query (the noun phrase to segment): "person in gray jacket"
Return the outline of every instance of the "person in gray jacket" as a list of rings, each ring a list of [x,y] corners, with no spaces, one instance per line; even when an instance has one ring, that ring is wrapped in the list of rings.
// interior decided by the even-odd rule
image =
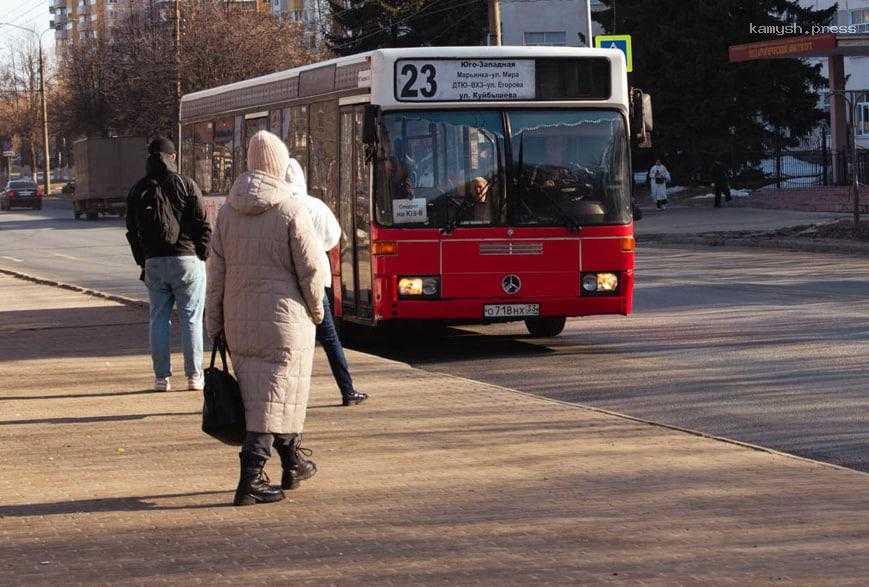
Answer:
[[[247,154],[248,172],[238,177],[217,217],[207,269],[206,326],[209,336],[224,335],[242,394],[245,411],[247,437],[240,453],[241,469],[234,505],[246,505],[283,500],[283,489],[293,489],[316,472],[316,465],[302,455],[299,444],[308,402],[315,341],[315,326],[324,320],[323,293],[327,276],[321,264],[322,245],[303,202],[295,196],[284,179],[290,158],[286,147],[277,136],[262,130],[250,139]],[[273,444],[281,458],[283,472],[281,488],[271,486],[263,471]]]

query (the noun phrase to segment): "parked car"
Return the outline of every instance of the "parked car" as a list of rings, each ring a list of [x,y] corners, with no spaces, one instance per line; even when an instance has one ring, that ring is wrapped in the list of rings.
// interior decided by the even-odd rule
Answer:
[[[13,179],[8,181],[4,189],[0,195],[0,210],[8,211],[15,207],[26,207],[38,210],[42,208],[43,195],[43,188],[35,183],[30,179]]]

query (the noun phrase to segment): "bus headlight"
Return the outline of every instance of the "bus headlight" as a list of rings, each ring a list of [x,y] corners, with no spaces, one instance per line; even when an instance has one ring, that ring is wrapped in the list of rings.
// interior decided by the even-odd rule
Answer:
[[[440,290],[440,278],[432,276],[418,277],[401,277],[398,281],[398,288],[399,296],[405,298],[419,297],[426,298],[435,298],[439,296]]]
[[[583,273],[581,277],[581,285],[582,293],[587,294],[608,294],[616,292],[618,287],[618,274],[609,272],[602,272],[600,273]]]

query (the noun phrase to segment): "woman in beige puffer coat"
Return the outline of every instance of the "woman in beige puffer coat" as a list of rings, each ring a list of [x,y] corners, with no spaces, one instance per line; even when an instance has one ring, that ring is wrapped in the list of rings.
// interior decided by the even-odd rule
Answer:
[[[211,255],[207,263],[206,328],[211,338],[223,332],[241,390],[245,409],[247,437],[241,452],[241,475],[234,502],[239,505],[278,501],[285,496],[280,488],[270,486],[263,471],[272,443],[280,455],[283,467],[282,488],[297,488],[298,482],[313,475],[317,467],[299,453],[299,436],[303,429],[309,392],[315,340],[315,325],[323,320],[323,292],[328,277],[319,264],[322,246],[304,203],[284,180],[290,157],[286,147],[278,137],[262,130],[251,138],[247,154],[248,171],[235,181],[226,203],[219,211],[211,243]]]

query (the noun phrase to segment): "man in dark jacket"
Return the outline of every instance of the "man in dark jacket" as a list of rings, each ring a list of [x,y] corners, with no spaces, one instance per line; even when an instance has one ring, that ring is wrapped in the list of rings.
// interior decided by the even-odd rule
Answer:
[[[134,185],[127,198],[127,237],[136,263],[143,268],[141,276],[148,289],[150,304],[150,346],[155,377],[154,390],[169,391],[171,374],[170,353],[171,313],[177,303],[182,340],[187,389],[202,390],[204,386],[202,363],[203,335],[202,323],[206,285],[205,264],[211,231],[206,215],[201,191],[194,181],[177,173],[175,145],[169,139],[159,137],[150,142],[145,176]],[[172,242],[167,242],[165,230],[155,236],[154,223],[149,221],[149,212],[153,220],[155,194],[172,208],[165,208],[175,219]]]
[[[712,171],[713,171],[715,188],[714,203],[715,208],[722,208],[722,196],[726,202],[732,201],[730,186],[730,175],[726,165],[720,161],[716,161],[713,166]]]

